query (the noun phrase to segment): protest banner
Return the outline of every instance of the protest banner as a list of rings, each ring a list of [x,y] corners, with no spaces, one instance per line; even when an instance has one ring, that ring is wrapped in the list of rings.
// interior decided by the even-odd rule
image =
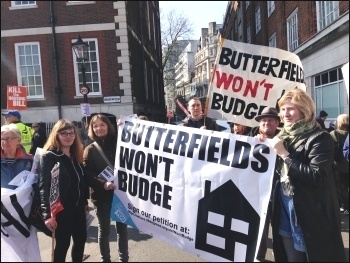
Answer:
[[[302,65],[300,59],[296,54],[276,48],[249,44],[223,39],[222,46],[218,53],[214,69],[213,76],[208,89],[208,101],[207,106],[208,116],[217,119],[223,119],[248,126],[253,127],[259,124],[253,119],[261,113],[265,107],[277,107],[277,102],[284,93],[296,87],[305,90],[304,75]]]
[[[1,262],[41,262],[41,258],[40,253],[37,235],[37,229],[29,225],[27,220],[30,212],[33,200],[31,193],[32,193],[32,184],[37,182],[37,175],[34,174],[28,171],[23,171],[17,175],[9,184],[19,186],[15,189],[1,188],[1,257]]]
[[[125,223],[143,232],[188,252],[211,261],[254,261],[264,225],[270,194],[276,156],[266,143],[260,143],[256,138],[179,126],[149,122],[129,118],[125,118],[123,124],[119,126],[114,175],[117,188],[114,192],[111,215],[112,220]]]
[[[54,166],[51,172],[51,181],[50,194],[49,198],[50,202],[51,218],[55,218],[58,213],[63,210],[63,206],[61,202],[59,188],[59,176],[60,164],[58,161]]]
[[[25,86],[21,86],[7,85],[7,109],[10,110],[27,110],[27,87]]]

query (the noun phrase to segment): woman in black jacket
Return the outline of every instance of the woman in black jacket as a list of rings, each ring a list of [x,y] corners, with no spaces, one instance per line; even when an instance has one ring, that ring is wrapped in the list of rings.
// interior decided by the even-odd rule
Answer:
[[[40,160],[39,179],[39,184],[42,213],[46,225],[51,231],[55,233],[55,239],[56,243],[54,251],[54,262],[65,262],[67,252],[69,248],[71,237],[73,240],[73,244],[71,254],[73,262],[82,262],[84,249],[87,237],[86,218],[86,213],[88,210],[88,189],[85,171],[82,165],[83,157],[83,147],[76,130],[73,124],[67,120],[61,119],[55,124],[43,149],[46,151]],[[51,210],[52,199],[55,193],[51,193],[52,172],[54,167],[59,163],[58,183],[59,197],[55,203],[55,210]]]
[[[280,175],[273,194],[272,216],[273,250],[276,262],[303,262],[307,261],[316,262],[326,261],[345,262],[346,258],[341,232],[341,225],[338,201],[334,177],[332,169],[334,146],[333,140],[328,132],[319,128],[315,120],[315,106],[310,96],[305,92],[299,89],[293,89],[284,94],[279,101],[280,116],[285,126],[270,142],[270,146],[278,155],[277,164]],[[263,140],[263,135],[258,137]]]
[[[113,176],[113,167],[107,167],[113,165],[114,166],[117,142],[117,136],[114,127],[106,116],[98,114],[93,116],[89,125],[88,135],[94,142],[87,146],[84,151],[84,165],[86,169],[91,190],[91,200],[96,208],[96,213],[98,220],[98,240],[101,256],[101,260],[104,262],[111,262],[109,239],[110,229],[110,215],[112,204],[114,190],[116,186],[113,182],[108,180],[108,177]],[[118,244],[119,261],[123,262],[127,262],[129,257],[128,254],[128,240],[127,225],[116,221]],[[110,164],[107,163],[97,148],[98,146],[109,162]]]

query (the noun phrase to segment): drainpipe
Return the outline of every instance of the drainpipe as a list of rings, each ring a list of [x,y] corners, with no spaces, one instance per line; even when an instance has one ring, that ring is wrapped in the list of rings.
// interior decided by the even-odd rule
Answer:
[[[63,118],[62,117],[62,113],[61,96],[61,89],[59,77],[59,71],[58,56],[56,39],[55,24],[54,10],[53,5],[53,1],[50,1],[50,22],[52,29],[52,40],[54,53],[53,60],[54,58],[55,75],[56,79],[56,83],[57,89],[56,88],[57,93],[57,97],[58,115],[59,119]]]

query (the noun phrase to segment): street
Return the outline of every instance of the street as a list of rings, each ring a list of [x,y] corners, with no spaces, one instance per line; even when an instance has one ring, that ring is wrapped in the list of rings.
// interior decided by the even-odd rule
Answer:
[[[132,262],[208,262],[203,259],[190,254],[156,239],[151,236],[138,231],[132,228],[128,228],[129,246],[129,261]],[[101,261],[97,241],[97,219],[95,218],[88,230],[88,239],[85,248],[85,254],[91,255],[83,262],[97,262]],[[42,232],[38,233],[40,249],[41,249],[41,257],[43,262],[51,262],[51,238],[46,236]],[[349,258],[349,215],[341,215],[342,223],[342,232],[343,240],[348,260]],[[110,245],[112,262],[118,262],[116,233],[114,229],[114,221],[111,224],[111,240]],[[270,226],[268,249],[266,256],[266,262],[273,262],[274,258],[272,254],[272,249],[271,228]],[[71,263],[70,250],[67,255],[66,261]],[[90,212],[95,216],[95,211]]]

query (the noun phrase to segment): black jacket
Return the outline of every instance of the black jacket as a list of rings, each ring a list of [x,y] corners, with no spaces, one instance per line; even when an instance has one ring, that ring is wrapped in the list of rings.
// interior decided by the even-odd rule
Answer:
[[[183,121],[183,126],[197,128],[204,126],[204,118],[200,119],[201,120],[196,121],[191,118],[186,117]],[[215,120],[209,117],[205,117],[205,125],[207,130],[218,131],[219,131],[219,128]]]
[[[113,190],[105,190],[104,187],[106,180],[97,176],[107,167],[107,164],[93,143],[92,143],[84,149],[84,159],[83,163],[86,170],[89,184],[91,191],[90,195],[91,201],[95,204],[98,202],[112,202],[113,194]],[[103,139],[97,139],[96,141],[99,145],[107,158],[114,167],[115,160],[117,140],[117,135],[111,135]]]
[[[59,178],[59,195],[64,209],[74,209],[78,206],[87,205],[88,193],[88,188],[86,180],[86,174],[83,166],[72,160],[62,152],[58,150],[53,150],[51,151],[47,151],[42,157],[40,161],[39,178],[39,186],[41,202],[41,207],[44,220],[45,220],[51,217],[50,203],[49,199],[50,195],[51,181],[51,170],[58,161],[60,163]]]
[[[345,262],[346,258],[341,233],[341,224],[338,200],[332,167],[333,159],[334,143],[329,133],[324,130],[318,129],[307,135],[306,141],[295,149],[287,149],[291,154],[292,162],[288,172],[290,182],[294,187],[294,192],[293,199],[297,221],[301,228],[305,242],[308,255],[308,260],[312,262]],[[288,261],[282,243],[281,237],[278,233],[280,204],[279,199],[279,191],[280,183],[277,182],[273,197],[272,217],[273,243],[273,249],[276,262]]]

